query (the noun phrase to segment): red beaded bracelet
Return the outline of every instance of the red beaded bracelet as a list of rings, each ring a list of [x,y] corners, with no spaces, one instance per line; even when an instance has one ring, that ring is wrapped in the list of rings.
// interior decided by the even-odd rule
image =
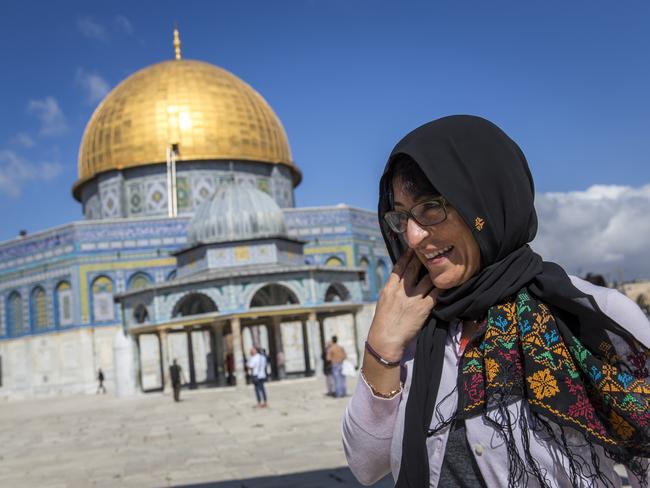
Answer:
[[[394,361],[389,361],[380,356],[370,345],[367,340],[365,343],[365,348],[367,352],[383,365],[387,367],[394,367],[400,365],[400,360]]]

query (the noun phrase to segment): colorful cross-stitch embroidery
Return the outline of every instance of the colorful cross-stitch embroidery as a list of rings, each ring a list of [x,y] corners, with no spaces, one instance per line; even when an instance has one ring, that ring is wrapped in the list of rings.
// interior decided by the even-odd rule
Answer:
[[[648,382],[648,358],[646,353],[633,350],[626,355],[628,362],[623,362],[605,335],[597,337],[587,347],[562,323],[555,318],[547,306],[534,299],[524,289],[514,299],[491,308],[477,335],[468,343],[461,365],[460,417],[469,417],[493,408],[495,403],[510,397],[526,399],[531,410],[561,425],[573,427],[584,433],[588,439],[616,451],[623,449],[646,458],[650,453],[647,449],[650,429],[650,386]]]

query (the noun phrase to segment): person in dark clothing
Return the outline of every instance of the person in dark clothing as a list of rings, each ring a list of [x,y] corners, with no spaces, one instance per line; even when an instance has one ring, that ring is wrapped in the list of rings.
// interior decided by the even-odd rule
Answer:
[[[177,359],[174,359],[172,364],[169,369],[170,377],[172,385],[174,401],[179,403],[180,399],[181,379],[182,368],[177,363]]]
[[[106,394],[106,389],[103,383],[105,378],[103,372],[101,368],[99,368],[98,371],[97,377],[98,383],[98,387],[96,393],[97,394],[99,394],[101,390],[103,394]]]
[[[225,360],[227,375],[227,381],[226,379],[228,385],[235,385],[235,374],[234,376],[235,367],[234,354],[230,352],[226,354],[226,362]]]
[[[332,365],[331,361],[327,359],[327,351],[331,343],[332,342],[328,342],[323,350],[321,357],[323,361],[323,373],[325,377],[326,383],[326,395],[333,397],[335,396],[335,386],[334,377],[332,373]]]

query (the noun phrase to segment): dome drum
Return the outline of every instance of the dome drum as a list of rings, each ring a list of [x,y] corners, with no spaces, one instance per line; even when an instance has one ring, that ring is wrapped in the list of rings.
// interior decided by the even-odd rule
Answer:
[[[226,183],[235,180],[239,185],[259,189],[272,197],[276,204],[283,208],[294,207],[293,181],[291,171],[285,166],[247,161],[190,161],[177,165],[177,196],[179,216],[192,215],[204,201],[208,200]],[[112,170],[98,175],[81,188],[80,196],[85,219],[160,217],[168,216],[167,200],[168,194],[166,168],[162,165],[150,165],[120,170]]]

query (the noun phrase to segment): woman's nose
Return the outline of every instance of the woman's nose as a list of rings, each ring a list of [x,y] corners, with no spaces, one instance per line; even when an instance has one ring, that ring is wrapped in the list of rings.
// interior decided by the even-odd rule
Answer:
[[[429,231],[422,227],[413,219],[409,218],[407,222],[407,226],[406,230],[404,234],[406,241],[410,248],[415,248],[429,235]]]

